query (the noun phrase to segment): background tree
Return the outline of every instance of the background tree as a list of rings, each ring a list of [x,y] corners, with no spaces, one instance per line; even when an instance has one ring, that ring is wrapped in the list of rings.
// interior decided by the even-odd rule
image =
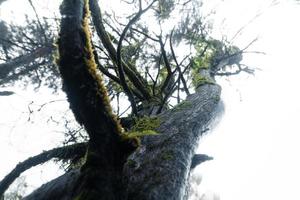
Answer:
[[[222,106],[220,102],[220,87],[215,82],[214,76],[234,75],[244,71],[250,73],[254,72],[240,63],[243,51],[227,42],[214,39],[209,36],[209,26],[198,10],[201,6],[201,2],[193,1],[129,1],[127,7],[133,9],[133,14],[126,19],[116,18],[116,13],[106,13],[103,17],[97,1],[70,1],[64,0],[61,6],[61,25],[57,44],[58,48],[57,62],[63,82],[63,88],[67,95],[70,106],[78,123],[85,129],[88,135],[87,145],[77,144],[44,152],[21,163],[7,176],[0,182],[0,192],[3,193],[15,178],[25,170],[52,158],[71,159],[71,164],[80,163],[69,172],[45,185],[25,199],[177,199],[187,198],[187,183],[195,148],[200,135],[208,130],[209,123],[217,114]],[[58,73],[54,66],[51,54],[54,50],[52,43],[57,29],[53,28],[54,24],[43,22],[36,14],[36,19],[24,29],[13,25],[9,26],[2,22],[2,59],[4,63],[0,64],[3,84],[7,84],[24,77],[40,86],[42,81],[54,89],[59,86],[59,82],[54,82]],[[131,113],[126,117],[121,117],[120,98],[124,101],[125,95],[130,103]],[[117,116],[113,114],[109,99],[116,99],[115,108]],[[197,162],[199,163],[210,158],[205,156]],[[89,12],[91,12],[92,25],[89,20]],[[145,19],[153,19],[150,25]],[[179,13],[183,17],[174,19]],[[97,71],[104,73],[104,79]],[[34,5],[29,1],[34,11]],[[184,52],[178,51],[184,47]]]

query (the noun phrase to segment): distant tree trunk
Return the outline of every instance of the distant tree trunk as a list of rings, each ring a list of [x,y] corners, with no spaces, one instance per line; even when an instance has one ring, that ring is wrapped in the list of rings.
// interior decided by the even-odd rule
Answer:
[[[160,126],[155,130],[160,134],[152,136],[145,136],[136,150],[136,140],[124,140],[119,123],[112,113],[103,83],[97,71],[92,52],[87,23],[88,9],[87,1],[79,0],[64,0],[61,9],[62,14],[61,31],[59,41],[59,47],[60,59],[59,64],[65,91],[77,121],[84,126],[88,133],[90,138],[86,155],[86,162],[80,170],[72,171],[42,186],[24,199],[28,200],[47,199],[64,200],[97,200],[101,199],[110,200],[116,199],[125,200],[179,200],[187,198],[187,187],[192,158],[200,136],[206,131],[210,123],[216,116],[222,106],[220,99],[221,88],[216,84],[212,83],[213,79],[205,69],[200,72],[204,76],[211,81],[203,84],[196,89],[195,93],[188,96],[186,100],[172,109],[164,112],[157,116],[160,121]]]

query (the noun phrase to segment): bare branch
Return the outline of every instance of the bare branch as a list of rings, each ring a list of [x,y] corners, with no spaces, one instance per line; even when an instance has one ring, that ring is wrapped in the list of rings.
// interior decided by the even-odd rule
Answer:
[[[101,40],[110,57],[115,64],[117,64],[117,53],[112,43],[111,42],[109,37],[105,29],[100,8],[96,0],[90,0],[89,2],[94,25],[95,25],[96,30],[97,34]],[[147,90],[144,86],[145,82],[140,75],[132,70],[133,66],[130,66],[130,62],[129,64],[125,63],[122,59],[122,65],[126,74],[128,78],[138,91],[143,95],[143,99],[149,99],[151,96]]]
[[[12,91],[0,91],[0,96],[9,96],[15,93]]]
[[[190,93],[187,86],[186,82],[180,68],[180,66],[178,62],[173,48],[172,41],[172,37],[174,29],[171,31],[170,38],[170,47],[173,58],[176,64],[176,67],[179,73],[180,80],[182,81],[184,89],[187,95],[191,94]]]
[[[163,62],[164,60],[165,66],[166,68],[168,73],[166,79],[165,79],[161,88],[161,93],[162,93],[166,92],[164,91],[169,84],[170,81],[174,74],[175,70],[172,73],[171,65],[167,57],[166,51],[165,50],[164,45],[160,36],[159,41],[160,45],[162,54]]]
[[[136,32],[145,36],[145,37],[150,39],[156,42],[159,42],[159,39],[157,39],[151,36],[143,31],[141,31],[135,28],[132,28],[130,29]]]
[[[249,74],[254,75],[255,70],[243,64],[239,64],[237,65],[238,69],[236,71],[232,72],[219,72],[213,73],[213,75],[218,76],[229,76],[236,75],[242,72],[245,72]],[[244,68],[240,67],[242,66],[246,66]]]
[[[141,15],[151,8],[151,7],[156,0],[155,0],[143,10],[141,6],[141,1],[139,1],[139,11],[128,23],[124,29],[120,37],[117,49],[117,65],[121,83],[125,92],[127,95],[131,104],[133,113],[137,116],[138,115],[135,101],[132,93],[126,82],[124,72],[123,65],[122,61],[121,56],[122,43],[125,37],[127,32],[132,25],[141,17]]]
[[[44,163],[54,158],[63,159],[69,159],[77,157],[83,157],[86,151],[87,146],[86,143],[79,143],[77,144],[61,147],[46,151],[33,157],[31,157],[24,161],[17,164],[15,168],[7,175],[1,180],[0,185],[0,198],[8,188],[13,182],[16,178],[20,176],[20,174],[34,166]]]
[[[36,10],[32,2],[32,0],[28,0],[36,16],[38,24],[39,24],[40,29],[42,32],[44,37],[45,43],[48,43],[48,39],[46,35],[46,32],[42,25]]]

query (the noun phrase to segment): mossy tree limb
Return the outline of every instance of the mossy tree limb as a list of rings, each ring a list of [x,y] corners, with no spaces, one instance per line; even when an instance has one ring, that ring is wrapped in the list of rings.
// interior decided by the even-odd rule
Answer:
[[[120,179],[122,167],[129,152],[134,149],[134,144],[123,140],[122,135],[122,128],[112,111],[107,92],[100,74],[98,71],[93,52],[88,24],[89,10],[88,0],[64,0],[61,6],[61,12],[62,16],[60,37],[58,41],[59,51],[59,59],[58,63],[63,81],[63,88],[67,95],[69,103],[77,121],[84,126],[90,138],[87,151],[86,162],[81,170],[81,174],[73,197],[78,199],[97,199],[105,194],[106,199],[114,199],[120,192]]]

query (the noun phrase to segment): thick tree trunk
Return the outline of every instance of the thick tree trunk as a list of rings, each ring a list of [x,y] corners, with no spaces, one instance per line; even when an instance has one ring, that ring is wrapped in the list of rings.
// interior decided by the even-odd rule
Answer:
[[[78,123],[84,126],[89,136],[88,148],[85,163],[81,168],[79,176],[75,183],[72,193],[71,199],[82,200],[119,199],[123,198],[122,191],[124,187],[121,183],[122,175],[122,169],[128,155],[133,149],[131,141],[122,139],[122,130],[120,125],[112,111],[110,104],[108,95],[101,76],[98,71],[93,52],[88,23],[89,18],[89,6],[87,0],[64,0],[61,6],[61,12],[62,16],[60,36],[58,41],[59,53],[59,59],[58,63],[63,81],[63,88],[67,95],[71,110],[72,110]]]
[[[159,116],[162,123],[158,129],[159,135],[144,137],[142,144],[127,160],[123,172],[124,185],[127,189],[123,199],[136,200],[134,199],[153,200],[180,200],[186,198],[188,180],[192,158],[200,136],[209,126],[213,119],[215,119],[221,111],[223,105],[220,101],[220,86],[212,84],[207,84],[199,87],[196,92],[188,97],[186,101],[173,109],[165,112]],[[72,172],[64,175],[44,185],[24,199],[26,200],[45,199],[43,200],[53,199],[53,195],[59,193],[59,198],[55,195],[55,199],[72,199],[72,189],[77,182],[76,178],[81,173],[77,172]]]
[[[186,193],[192,157],[197,146],[199,137],[207,128],[209,123],[216,115],[219,110],[218,107],[223,105],[219,104],[220,91],[220,87],[216,85],[208,84],[200,87],[195,94],[190,95],[186,101],[173,109],[166,112],[159,116],[162,121],[162,125],[158,128],[159,136],[144,137],[143,145],[129,157],[124,169],[124,175],[128,184],[128,199],[132,200],[145,199],[153,200],[166,199],[183,199]]]
[[[220,99],[221,87],[212,83],[213,79],[204,69],[201,73],[210,81],[197,88],[195,93],[188,96],[186,101],[167,111],[157,116],[161,123],[157,129],[158,135],[144,137],[138,149],[127,158],[131,146],[127,146],[121,136],[118,123],[112,115],[111,110],[101,78],[96,70],[87,28],[87,4],[82,0],[65,0],[61,7],[62,16],[61,31],[59,42],[60,59],[59,63],[64,85],[71,107],[78,122],[85,126],[90,138],[86,162],[80,171],[70,172],[44,185],[24,199],[29,200],[43,199],[70,200],[97,200],[101,199],[110,200],[116,199],[125,200],[180,200],[186,198],[188,181],[192,158],[200,136],[207,128],[218,112],[218,106],[221,106]]]

